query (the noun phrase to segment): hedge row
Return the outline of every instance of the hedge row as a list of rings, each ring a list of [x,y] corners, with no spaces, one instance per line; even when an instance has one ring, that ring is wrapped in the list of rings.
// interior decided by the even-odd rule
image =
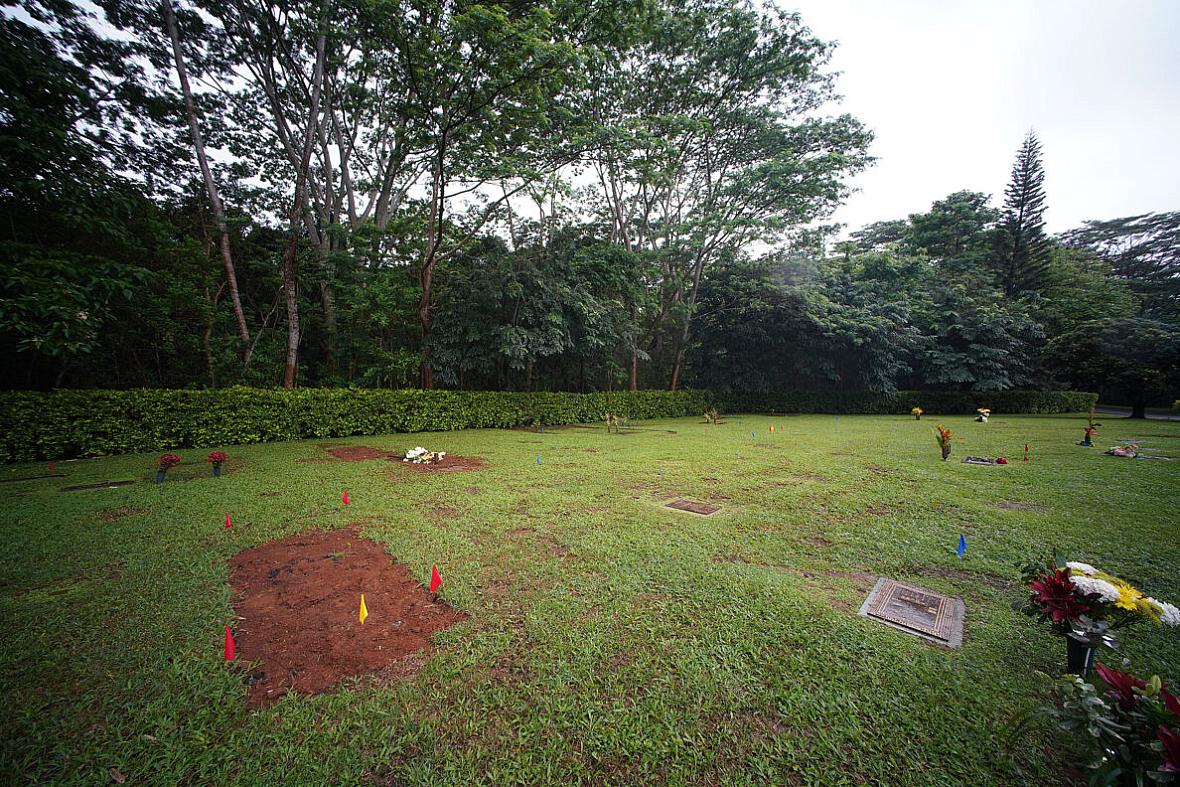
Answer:
[[[708,402],[708,393],[652,391],[629,393],[595,394],[347,389],[257,389],[238,387],[215,390],[67,390],[52,392],[0,392],[0,430],[3,462],[105,455],[156,450],[346,436],[543,424],[566,424],[599,421],[608,410],[631,420],[702,414]]]
[[[1088,410],[1096,395],[1070,392],[1005,392],[992,394],[909,392],[886,395],[837,396],[818,394],[740,395],[718,396],[702,391],[576,394],[352,389],[254,389],[242,387],[202,391],[168,390],[0,392],[0,461],[10,462],[276,441],[409,432],[596,422],[609,410],[631,420],[700,415],[710,403],[727,412],[804,413],[902,413],[919,404],[929,413],[971,413],[981,405],[1002,412],[1046,413]]]
[[[974,414],[978,407],[986,407],[998,414],[1007,413],[1046,414],[1074,412],[1088,412],[1098,399],[1098,394],[1069,391],[1027,391],[1010,390],[997,392],[912,391],[899,391],[893,394],[859,393],[855,394],[785,393],[725,396],[726,411],[764,413],[886,414],[907,413],[917,405],[930,415]]]

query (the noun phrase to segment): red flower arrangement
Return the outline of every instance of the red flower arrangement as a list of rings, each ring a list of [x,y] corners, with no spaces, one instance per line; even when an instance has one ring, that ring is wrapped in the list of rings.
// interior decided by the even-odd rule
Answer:
[[[1090,611],[1090,606],[1080,601],[1073,585],[1069,579],[1068,570],[1057,570],[1043,574],[1027,584],[1033,592],[1032,601],[1051,617],[1053,624],[1060,624],[1066,621],[1076,621],[1084,614]]]
[[[1103,664],[1099,663],[1094,667],[1099,677],[1113,690],[1108,694],[1116,699],[1123,710],[1131,710],[1134,704],[1136,696],[1135,689],[1144,689],[1148,686],[1146,682],[1130,674],[1113,669]]]
[[[219,465],[227,460],[227,456],[224,452],[218,451],[213,451],[208,454],[207,459],[209,462],[215,465]]]
[[[164,454],[159,457],[159,469],[165,471],[181,463],[181,458],[175,454]]]
[[[1000,465],[1005,465],[1009,463],[1007,459],[1001,456],[996,459],[996,463]]]
[[[1157,736],[1164,748],[1163,763],[1158,771],[1166,773],[1180,773],[1180,734],[1166,726],[1161,724],[1158,729]]]
[[[1166,690],[1166,685],[1157,675],[1146,680],[1099,663],[1095,668],[1098,679],[1085,680],[1070,675],[1058,685],[1059,702],[1034,712],[1054,720],[1058,728],[1078,734],[1078,744],[1089,751],[1090,784],[1135,785],[1176,782],[1174,774],[1180,774],[1180,701]]]

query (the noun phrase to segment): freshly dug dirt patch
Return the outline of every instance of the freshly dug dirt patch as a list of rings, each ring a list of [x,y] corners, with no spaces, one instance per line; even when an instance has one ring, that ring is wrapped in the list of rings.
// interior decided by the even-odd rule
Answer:
[[[361,461],[377,459],[382,459],[395,456],[395,454],[391,452],[364,446],[345,446],[327,450],[332,456],[343,461]]]
[[[440,462],[419,464],[402,461],[400,457],[391,456],[390,461],[394,462],[400,466],[416,472],[456,472],[483,469],[489,464],[484,459],[476,457],[465,457],[448,454]]]
[[[269,704],[287,692],[310,694],[328,691],[345,677],[393,668],[402,676],[408,655],[431,651],[431,634],[466,619],[464,614],[433,598],[403,565],[394,563],[381,545],[360,537],[354,527],[330,532],[309,531],[255,547],[232,557],[230,584],[237,597],[234,607],[239,619],[234,631],[239,660],[261,662],[245,680],[250,685],[248,703],[252,708]],[[359,601],[363,591],[369,615],[363,625],[358,621]]]

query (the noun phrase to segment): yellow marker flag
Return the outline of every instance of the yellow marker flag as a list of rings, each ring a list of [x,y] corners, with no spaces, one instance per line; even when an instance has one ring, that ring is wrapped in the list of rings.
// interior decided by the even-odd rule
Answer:
[[[360,597],[359,618],[360,623],[363,625],[368,615],[363,592]]]

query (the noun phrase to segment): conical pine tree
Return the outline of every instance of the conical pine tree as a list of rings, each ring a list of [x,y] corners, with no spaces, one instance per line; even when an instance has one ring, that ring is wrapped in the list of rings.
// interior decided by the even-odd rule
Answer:
[[[1030,131],[1017,154],[1010,182],[1005,190],[1005,203],[997,229],[994,263],[998,284],[1006,294],[1013,296],[1038,289],[1043,281],[1049,265],[1051,246],[1044,229],[1045,194],[1044,189],[1044,172],[1041,161],[1041,146],[1035,134]]]

